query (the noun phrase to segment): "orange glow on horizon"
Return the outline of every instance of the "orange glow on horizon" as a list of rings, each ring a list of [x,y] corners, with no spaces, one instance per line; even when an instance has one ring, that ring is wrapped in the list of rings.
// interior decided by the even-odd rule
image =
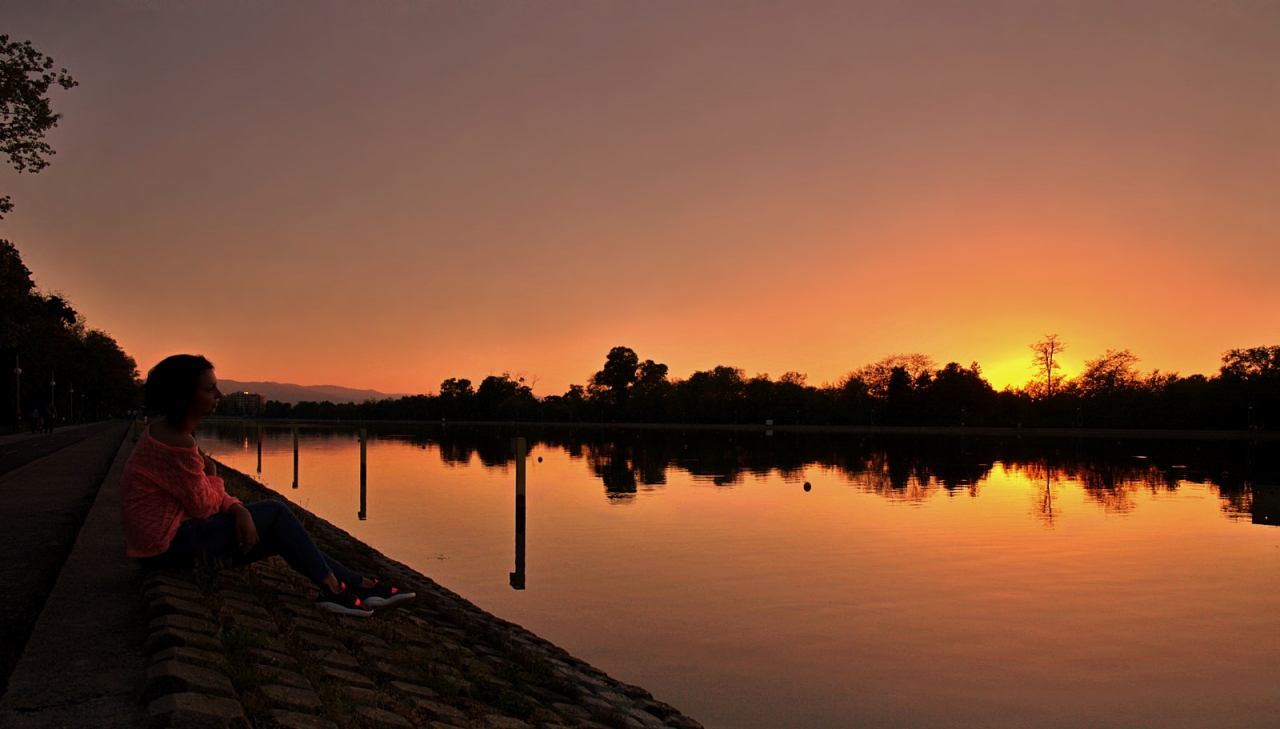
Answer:
[[[1030,379],[1028,343],[1055,332],[1071,345],[1062,363],[1068,376],[1106,349],[1132,349],[1145,370],[1214,374],[1226,349],[1280,343],[1280,225],[1273,191],[1280,189],[1275,69],[1280,68],[1280,17],[1264,9],[1169,8],[1159,23],[1104,1],[973,13],[961,21],[952,7],[760,4],[749,9],[659,2],[632,7],[551,2],[534,7],[186,6],[162,10],[58,2],[6,4],[0,21],[69,68],[82,86],[52,98],[63,119],[49,139],[59,154],[42,174],[3,177],[18,209],[0,223],[44,288],[62,291],[90,322],[114,335],[144,370],[174,351],[203,352],[227,379],[339,385],[406,393],[432,392],[444,378],[522,373],[543,396],[586,382],[614,345],[670,365],[673,378],[724,364],[774,376],[797,370],[819,385],[892,353],[922,352],[938,361],[977,362],[997,390]]]

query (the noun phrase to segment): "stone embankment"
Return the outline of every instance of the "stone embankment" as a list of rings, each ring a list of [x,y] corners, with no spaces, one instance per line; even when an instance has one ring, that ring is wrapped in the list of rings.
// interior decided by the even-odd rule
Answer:
[[[576,727],[587,729],[700,729],[700,725],[640,687],[624,684],[524,629],[486,613],[417,572],[382,555],[328,523],[293,507],[323,549],[358,571],[376,574],[418,593],[417,600],[379,611],[368,620],[320,613],[312,603],[316,589],[276,558],[239,570],[152,574],[145,579],[143,602],[148,634],[143,649],[150,661],[143,692],[150,727],[286,727],[292,729],[316,729],[344,727],[518,729]],[[244,475],[223,468],[229,491],[246,501],[280,497]]]

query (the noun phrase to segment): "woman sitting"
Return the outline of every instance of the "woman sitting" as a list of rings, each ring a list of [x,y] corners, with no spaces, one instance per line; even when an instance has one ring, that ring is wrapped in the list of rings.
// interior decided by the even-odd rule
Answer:
[[[367,617],[373,613],[369,608],[386,606],[416,596],[351,571],[319,549],[285,503],[269,499],[245,505],[226,493],[213,461],[199,449],[192,434],[203,417],[212,413],[220,396],[212,364],[202,356],[175,355],[163,360],[148,373],[145,390],[148,407],[163,414],[142,433],[125,466],[122,485],[122,506],[128,556],[139,558],[145,569],[189,569],[199,562],[237,567],[277,555],[319,587],[317,607],[338,614]]]

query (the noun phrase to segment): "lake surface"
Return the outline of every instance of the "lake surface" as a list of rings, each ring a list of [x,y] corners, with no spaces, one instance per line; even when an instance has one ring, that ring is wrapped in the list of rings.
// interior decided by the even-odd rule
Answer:
[[[262,430],[262,482],[498,616],[523,625],[622,680],[641,685],[711,728],[820,727],[1267,727],[1280,725],[1280,528],[1278,443],[1012,438],[874,437],[828,434],[474,428],[384,425],[369,430],[365,514],[360,519],[359,442],[354,428],[301,428],[298,489],[293,489],[293,438],[287,426]],[[202,446],[236,470],[256,474],[259,428],[223,423],[199,431]],[[514,589],[516,525],[512,436],[528,438],[524,589]]]

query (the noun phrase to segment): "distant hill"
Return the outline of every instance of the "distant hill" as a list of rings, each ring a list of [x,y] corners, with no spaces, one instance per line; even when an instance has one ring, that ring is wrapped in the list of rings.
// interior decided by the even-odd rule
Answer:
[[[358,403],[368,400],[377,400],[400,397],[403,393],[385,393],[374,390],[353,389],[334,385],[321,385],[309,386],[287,383],[265,382],[248,382],[219,378],[218,383],[219,389],[224,393],[239,391],[255,392],[264,395],[267,399],[294,404],[303,401],[329,401],[337,403],[353,402]]]

